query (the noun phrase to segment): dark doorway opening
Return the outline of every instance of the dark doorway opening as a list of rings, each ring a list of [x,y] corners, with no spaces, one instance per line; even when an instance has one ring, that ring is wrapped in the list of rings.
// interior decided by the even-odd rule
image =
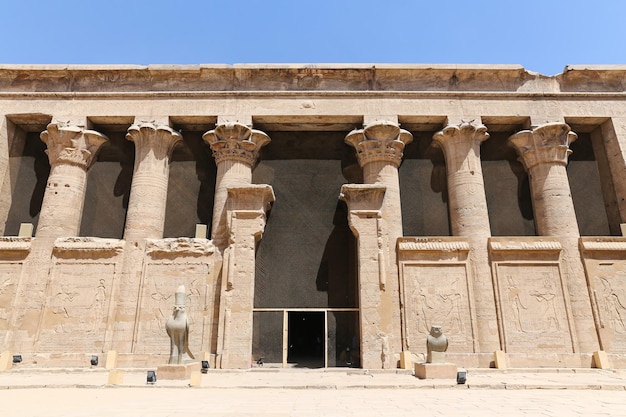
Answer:
[[[324,354],[325,345],[324,341],[325,329],[324,312],[288,312],[288,351],[287,362],[296,365],[297,367],[314,368],[323,368],[325,359]]]

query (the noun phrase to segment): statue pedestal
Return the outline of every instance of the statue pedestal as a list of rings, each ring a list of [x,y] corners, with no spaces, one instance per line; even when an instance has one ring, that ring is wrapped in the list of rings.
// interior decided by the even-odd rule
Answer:
[[[421,379],[456,379],[457,375],[457,365],[450,363],[419,363],[415,365],[415,376]]]
[[[157,367],[157,378],[161,380],[181,380],[190,379],[192,371],[200,371],[201,367],[201,362],[195,362],[191,363],[178,365],[161,365]]]

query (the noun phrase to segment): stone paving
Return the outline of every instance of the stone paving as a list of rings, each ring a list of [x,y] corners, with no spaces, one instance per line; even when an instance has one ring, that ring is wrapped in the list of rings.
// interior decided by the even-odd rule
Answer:
[[[188,387],[188,381],[170,381],[159,379],[155,385],[146,385],[146,369],[127,369],[122,385],[106,386],[108,373],[103,369],[86,369],[16,368],[0,374],[0,417],[114,416],[384,416],[448,415],[461,416],[626,416],[626,370],[565,369],[536,369],[516,370],[468,369],[467,383],[462,386],[447,380],[420,380],[403,371],[378,372],[361,370],[285,370],[255,369],[248,371],[211,371],[202,377],[201,387]]]

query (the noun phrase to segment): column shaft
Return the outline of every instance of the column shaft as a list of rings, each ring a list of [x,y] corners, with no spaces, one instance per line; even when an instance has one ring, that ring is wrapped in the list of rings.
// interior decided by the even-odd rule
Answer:
[[[174,147],[182,138],[180,134],[172,130],[169,126],[141,122],[130,127],[126,137],[135,143],[135,163],[127,214],[124,236],[126,240],[133,240],[148,238],[158,239],[163,237],[168,186],[170,157]]]
[[[101,146],[108,138],[95,131],[86,130],[79,126],[53,121],[41,135],[41,139],[48,145],[47,153],[50,161],[51,170],[47,183],[37,229],[36,236],[53,238],[65,236],[77,236],[79,232],[86,190],[87,172],[95,160],[95,157]]]
[[[359,280],[362,350],[363,367],[368,360],[372,366],[384,368],[395,367],[394,356],[404,350],[401,329],[400,286],[397,262],[396,245],[397,239],[402,236],[402,214],[399,187],[398,168],[401,162],[405,145],[412,141],[412,134],[391,122],[377,122],[367,126],[363,129],[351,131],[344,140],[356,149],[359,162],[363,170],[365,184],[384,186],[386,190],[382,202],[379,218],[365,222],[372,232],[359,235],[359,251],[367,250],[367,253],[359,253]],[[373,263],[366,260],[377,259],[376,268],[372,270]]]
[[[584,352],[591,352],[598,350],[599,346],[591,309],[590,296],[578,244],[579,232],[566,170],[567,159],[571,151],[568,146],[577,138],[566,123],[550,123],[536,128],[531,131],[523,131],[511,136],[510,140],[516,148],[529,175],[537,230],[539,235],[558,237],[563,246],[562,261],[563,271],[571,301],[571,308],[579,347],[574,349]]]
[[[225,208],[229,187],[248,185],[252,183],[252,170],[250,166],[245,163],[238,160],[224,160],[217,165],[217,171],[216,186],[214,198],[214,203],[212,225],[212,231],[216,231],[220,230],[220,224],[224,224]]]
[[[500,348],[492,279],[487,244],[491,233],[480,156],[480,146],[489,136],[484,125],[463,122],[458,125],[450,125],[434,135],[434,139],[443,149],[446,161],[450,221],[453,235],[467,237],[470,244],[470,257],[474,294],[473,304],[476,312],[478,330],[479,352],[491,352]]]
[[[251,184],[252,178],[252,168],[256,164],[260,148],[270,142],[270,138],[264,133],[240,123],[229,122],[217,125],[215,129],[205,133],[203,137],[204,141],[210,145],[218,168],[215,193],[211,234],[214,244],[223,251],[228,244],[227,237],[227,227],[225,213],[225,206],[227,198],[227,191],[228,187],[247,185]]]

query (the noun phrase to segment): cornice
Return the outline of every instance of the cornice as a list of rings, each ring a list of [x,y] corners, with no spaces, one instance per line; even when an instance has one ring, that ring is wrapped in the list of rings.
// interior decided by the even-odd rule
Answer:
[[[285,91],[367,91],[462,92],[557,93],[601,92],[620,93],[626,92],[626,65],[588,66],[566,66],[563,73],[553,76],[547,76],[527,70],[518,65],[349,64],[237,64],[233,65],[152,65],[146,66],[124,65],[0,65],[0,91],[21,93],[62,92],[68,93],[87,92],[184,92]]]

